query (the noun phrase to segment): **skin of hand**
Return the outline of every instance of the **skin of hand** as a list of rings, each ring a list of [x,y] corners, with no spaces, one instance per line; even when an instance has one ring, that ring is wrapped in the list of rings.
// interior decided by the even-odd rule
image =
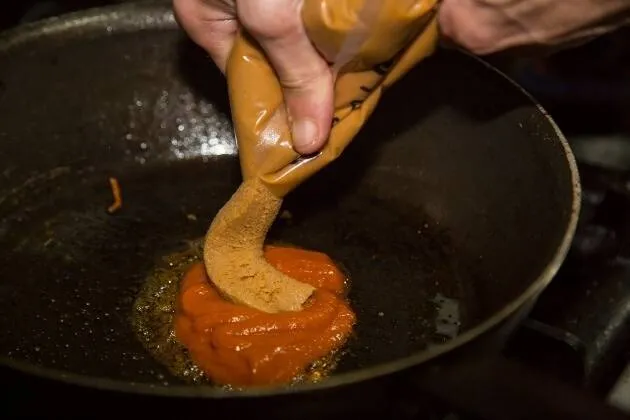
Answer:
[[[194,42],[207,51],[223,73],[236,35],[240,27],[244,28],[261,46],[278,76],[283,92],[292,129],[293,148],[300,154],[312,154],[322,148],[328,137],[332,122],[333,106],[333,75],[328,64],[311,43],[303,27],[301,16],[302,0],[173,0],[174,12],[177,20]]]
[[[443,0],[439,13],[439,22],[442,33],[453,42],[478,55],[483,55],[519,47],[530,47],[563,48],[586,41],[630,23],[630,0]]]
[[[204,48],[223,72],[237,32],[241,26],[256,39],[267,55],[279,78],[292,124],[294,149],[301,154],[315,153],[325,145],[331,126],[333,107],[333,89],[334,77],[328,65],[308,39],[300,17],[303,0],[173,0],[175,16],[180,24],[197,44]],[[590,39],[630,23],[630,0],[442,0],[438,16],[441,31],[444,37],[479,56],[517,47],[564,47]]]

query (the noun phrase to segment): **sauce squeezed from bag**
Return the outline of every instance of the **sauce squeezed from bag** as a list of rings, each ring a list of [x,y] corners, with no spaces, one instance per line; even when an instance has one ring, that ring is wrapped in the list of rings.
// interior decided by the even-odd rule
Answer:
[[[181,285],[177,311],[175,317],[175,332],[178,339],[188,350],[194,362],[214,383],[236,387],[286,384],[298,379],[315,363],[315,369],[311,373],[311,380],[325,377],[334,367],[335,356],[345,343],[355,322],[355,315],[343,297],[346,291],[346,278],[329,257],[322,253],[287,247],[267,246],[265,250],[265,258],[277,269],[286,275],[315,287],[315,293],[300,312],[269,313],[229,302],[223,298],[209,280],[202,264],[197,263],[188,271]]]

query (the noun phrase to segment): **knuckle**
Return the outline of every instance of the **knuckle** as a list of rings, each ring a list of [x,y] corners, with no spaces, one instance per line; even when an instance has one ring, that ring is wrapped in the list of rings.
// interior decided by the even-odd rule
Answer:
[[[480,29],[482,30],[475,30],[467,31],[463,34],[459,33],[456,41],[462,46],[475,54],[486,54],[493,51],[497,44],[497,40],[490,32]]]
[[[172,0],[173,11],[175,18],[179,21],[187,19],[190,14],[192,0]]]
[[[224,2],[220,1],[198,0],[172,0],[174,14],[179,23],[181,21],[191,24],[199,24],[207,22],[228,20],[233,17],[233,13],[231,13]]]
[[[510,33],[506,29],[506,18],[503,13],[499,13],[502,9],[500,3],[505,3],[506,0],[444,0],[438,16],[441,32],[449,39],[464,48],[475,54],[485,54],[496,51]]]
[[[482,54],[493,49],[497,42],[496,35],[492,29],[478,25],[473,24],[469,22],[461,22],[454,18],[449,24],[442,27],[442,31],[445,36],[457,44],[475,54]]]
[[[300,13],[300,2],[293,0],[246,0],[239,3],[237,10],[240,22],[253,36],[268,39],[277,39],[290,37],[298,35],[303,31]]]
[[[279,75],[279,82],[284,89],[291,91],[301,92],[315,90],[319,88],[323,83],[327,83],[330,76],[328,68],[324,65],[311,65],[313,66],[297,67],[291,69],[283,74]]]

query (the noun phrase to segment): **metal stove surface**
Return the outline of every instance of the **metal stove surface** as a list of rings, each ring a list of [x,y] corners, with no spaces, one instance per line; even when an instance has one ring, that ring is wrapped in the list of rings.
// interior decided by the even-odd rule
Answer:
[[[507,351],[525,361],[535,364],[564,379],[604,397],[613,389],[626,365],[630,362],[630,174],[582,165],[581,170],[584,192],[582,216],[571,251],[556,278],[541,296],[530,317],[514,337]],[[624,404],[619,398],[630,399],[630,389],[617,388],[613,402]],[[630,140],[626,144],[630,150]]]

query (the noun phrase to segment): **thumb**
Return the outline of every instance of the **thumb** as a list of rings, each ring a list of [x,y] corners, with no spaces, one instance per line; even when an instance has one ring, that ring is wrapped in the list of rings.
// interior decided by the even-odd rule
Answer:
[[[262,47],[275,71],[283,90],[284,98],[291,123],[293,144],[294,149],[301,154],[310,154],[319,151],[324,145],[328,137],[332,123],[333,105],[333,77],[328,65],[311,43],[304,29],[300,14],[302,1],[294,0],[246,0],[239,3],[238,13],[241,23]]]

